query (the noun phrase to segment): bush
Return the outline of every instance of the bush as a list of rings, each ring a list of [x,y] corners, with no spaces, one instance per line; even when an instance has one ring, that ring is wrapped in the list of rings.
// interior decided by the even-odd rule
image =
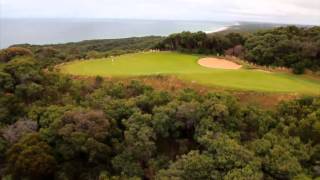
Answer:
[[[33,54],[30,49],[19,47],[11,47],[0,51],[0,62],[7,62],[14,58],[14,57],[19,56],[32,56]]]

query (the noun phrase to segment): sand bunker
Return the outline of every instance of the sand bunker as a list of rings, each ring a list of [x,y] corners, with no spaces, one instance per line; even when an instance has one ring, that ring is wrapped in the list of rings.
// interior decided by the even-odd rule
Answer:
[[[240,69],[242,66],[231,61],[224,59],[213,58],[209,57],[211,58],[203,58],[198,61],[198,65],[199,64],[202,66],[209,68],[227,69]]]

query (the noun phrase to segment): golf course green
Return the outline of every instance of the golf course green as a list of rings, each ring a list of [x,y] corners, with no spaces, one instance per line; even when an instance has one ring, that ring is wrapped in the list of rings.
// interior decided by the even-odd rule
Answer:
[[[148,52],[142,53],[128,54],[116,57],[98,59],[82,61],[76,61],[65,64],[59,66],[60,71],[66,74],[90,76],[126,77],[130,76],[153,75],[161,74],[166,75],[174,75],[181,79],[207,85],[224,87],[236,89],[273,92],[293,92],[311,94],[316,94],[320,93],[320,81],[312,79],[309,79],[304,76],[285,73],[273,73],[254,70],[240,69],[235,70],[217,69],[208,68],[200,66],[197,62],[201,56],[199,55],[191,55],[172,52]]]

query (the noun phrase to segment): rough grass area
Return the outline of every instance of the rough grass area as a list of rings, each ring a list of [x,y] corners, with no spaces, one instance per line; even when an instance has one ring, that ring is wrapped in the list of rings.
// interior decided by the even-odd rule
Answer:
[[[311,94],[316,94],[320,93],[320,81],[301,76],[284,73],[270,73],[253,70],[240,69],[238,70],[211,69],[200,66],[196,61],[201,57],[197,55],[189,55],[171,52],[159,52],[155,53],[142,53],[122,55],[118,57],[74,62],[62,65],[59,67],[62,73],[77,75],[91,76],[122,77],[148,75],[164,74],[174,75],[184,80],[191,81],[191,82],[213,86],[217,86],[235,89],[258,91],[277,92],[293,92]]]

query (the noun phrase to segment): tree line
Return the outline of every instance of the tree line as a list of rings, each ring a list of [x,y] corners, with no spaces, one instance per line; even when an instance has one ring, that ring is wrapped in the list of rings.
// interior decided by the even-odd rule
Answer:
[[[236,56],[248,61],[259,65],[291,68],[295,74],[302,74],[307,69],[316,72],[320,70],[320,27],[305,27],[287,26],[268,30],[261,30],[257,32],[239,33],[231,32],[207,34],[203,32],[185,32],[172,34],[167,37],[150,36],[146,37],[102,40],[94,40],[71,43],[51,45],[31,45],[27,44],[17,45],[11,47],[0,51],[0,62],[7,62],[9,58],[15,55],[34,55],[36,59],[40,60],[42,67],[51,67],[54,65],[76,59],[85,59],[100,58],[153,49],[178,51],[188,53],[192,53],[214,55],[227,55]]]
[[[158,43],[163,39],[163,37],[155,36],[149,36],[145,37],[138,37],[119,39],[93,40],[89,40],[78,42],[61,44],[45,45],[39,45],[21,44],[12,46],[6,49],[0,50],[0,62],[6,62],[12,57],[19,55],[33,55],[39,62],[42,67],[47,68],[54,65],[66,62],[77,59],[86,59],[101,58],[136,52],[151,49]]]
[[[126,83],[107,81],[98,76],[91,82],[80,80],[73,80],[66,76],[42,70],[42,61],[28,51],[9,57],[0,72],[0,173],[3,179],[152,179],[222,179],[226,180],[237,179],[274,179],[281,180],[318,178],[320,173],[320,97],[307,97],[282,103],[274,110],[265,110],[255,106],[241,106],[234,97],[223,93],[214,93],[200,94],[192,89],[182,89],[178,92],[156,90],[139,81],[133,81]]]
[[[285,67],[292,68],[294,73],[301,74],[306,69],[314,71],[320,71],[320,27],[304,27],[288,26],[286,27],[281,27],[269,30],[264,30],[253,33],[224,33],[206,34],[203,32],[190,33],[192,32],[185,32],[173,34],[169,36],[157,45],[156,47],[162,50],[174,50],[191,53],[198,53],[220,55],[231,55],[240,57],[246,60],[260,65]]]

